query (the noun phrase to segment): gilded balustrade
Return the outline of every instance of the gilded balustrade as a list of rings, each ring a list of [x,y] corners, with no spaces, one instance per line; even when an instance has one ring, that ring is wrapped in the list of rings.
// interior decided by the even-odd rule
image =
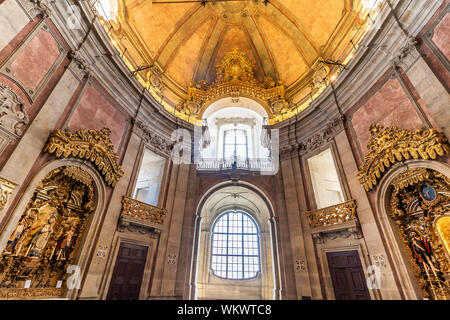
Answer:
[[[356,200],[350,200],[350,201],[320,209],[306,212],[310,224],[312,228],[320,227],[324,227],[343,223],[357,220],[356,211]]]
[[[137,200],[132,199],[128,197],[124,196],[122,202],[122,211],[120,215],[133,218],[146,222],[154,223],[158,224],[162,224],[167,213],[166,209],[161,208],[144,203]]]

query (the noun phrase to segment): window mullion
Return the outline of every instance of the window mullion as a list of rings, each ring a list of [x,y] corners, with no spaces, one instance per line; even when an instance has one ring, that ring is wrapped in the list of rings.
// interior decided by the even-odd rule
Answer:
[[[243,279],[244,277],[244,214],[241,213],[241,239],[242,257],[242,269],[241,273]]]

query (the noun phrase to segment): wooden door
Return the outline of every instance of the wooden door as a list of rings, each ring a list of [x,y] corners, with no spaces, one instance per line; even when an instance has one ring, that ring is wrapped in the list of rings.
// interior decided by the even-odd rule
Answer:
[[[370,296],[367,287],[366,280],[359,256],[358,251],[347,251],[343,252],[333,252],[327,253],[327,258],[330,271],[336,300],[370,300]]]
[[[147,247],[133,244],[121,243],[110,285],[107,297],[108,300],[138,300],[147,256],[148,249]]]

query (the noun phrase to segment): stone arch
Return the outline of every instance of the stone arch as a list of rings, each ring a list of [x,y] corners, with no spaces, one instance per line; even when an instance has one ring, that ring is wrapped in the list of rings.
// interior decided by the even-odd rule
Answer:
[[[398,228],[390,217],[391,208],[390,207],[390,198],[393,190],[392,183],[399,175],[409,170],[421,168],[429,169],[450,177],[450,167],[448,164],[434,160],[409,160],[394,165],[385,173],[379,183],[376,193],[376,210],[387,249],[391,256],[394,271],[397,275],[399,282],[399,289],[403,292],[405,299],[412,300],[422,299],[423,297],[413,265],[410,261],[407,251],[404,245]]]
[[[261,278],[261,297],[264,299],[279,299],[281,290],[281,281],[279,276],[278,237],[278,226],[274,214],[273,207],[267,195],[257,187],[252,184],[241,181],[237,183],[227,181],[215,185],[204,192],[198,203],[194,220],[194,234],[190,281],[191,282],[190,299],[196,298],[197,283],[200,277],[205,277],[207,270],[209,263],[205,263],[209,257],[210,232],[214,222],[221,214],[230,209],[237,209],[242,210],[250,215],[256,222],[261,231],[262,236],[260,237],[261,249],[261,269],[262,273]],[[205,209],[208,205],[208,201],[220,192],[230,190],[230,188],[245,192],[251,193],[259,201],[256,207],[263,206],[262,212],[258,212],[254,205],[247,205],[226,203],[214,209],[214,212],[205,212]],[[201,266],[204,270],[200,270]]]
[[[73,265],[78,266],[79,269],[73,268],[72,274],[77,272],[79,276],[79,291],[76,287],[67,289],[63,298],[71,299],[75,299],[83,287],[87,272],[88,264],[94,248],[95,237],[99,230],[102,217],[105,213],[106,197],[106,187],[100,174],[88,161],[70,158],[65,158],[51,161],[46,163],[37,170],[25,190],[13,211],[0,237],[0,248],[2,253],[5,249],[9,238],[16,228],[27,207],[28,203],[32,199],[39,184],[47,175],[57,169],[69,166],[78,168],[91,177],[94,191],[94,201],[93,210],[87,220],[79,245],[71,263]]]

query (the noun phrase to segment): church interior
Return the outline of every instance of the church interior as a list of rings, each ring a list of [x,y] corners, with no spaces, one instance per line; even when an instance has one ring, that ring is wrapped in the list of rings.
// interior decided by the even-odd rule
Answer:
[[[450,300],[450,0],[0,0],[0,300],[62,299],[79,300]]]

